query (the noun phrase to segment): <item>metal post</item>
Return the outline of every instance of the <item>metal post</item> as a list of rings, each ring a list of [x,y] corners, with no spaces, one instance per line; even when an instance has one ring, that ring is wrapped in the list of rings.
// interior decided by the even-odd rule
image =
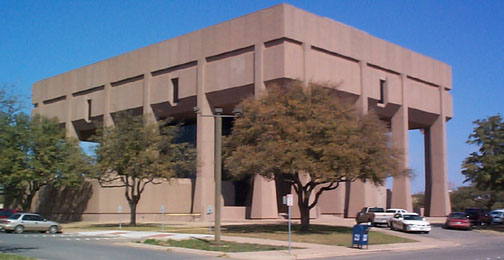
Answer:
[[[291,206],[288,206],[288,250],[290,256],[291,253]]]
[[[221,146],[222,128],[222,117],[220,111],[216,111],[215,120],[215,160],[214,164],[215,174],[215,231],[215,243],[218,244],[220,243],[221,235],[221,205],[220,200],[221,190],[222,160]]]

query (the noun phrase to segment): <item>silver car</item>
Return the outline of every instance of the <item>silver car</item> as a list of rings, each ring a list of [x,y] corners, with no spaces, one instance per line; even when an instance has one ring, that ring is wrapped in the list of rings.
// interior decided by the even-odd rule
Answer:
[[[37,214],[27,213],[16,213],[5,219],[0,220],[0,228],[8,232],[22,233],[25,231],[34,231],[47,232],[54,234],[62,231],[62,227],[59,223],[47,220]]]

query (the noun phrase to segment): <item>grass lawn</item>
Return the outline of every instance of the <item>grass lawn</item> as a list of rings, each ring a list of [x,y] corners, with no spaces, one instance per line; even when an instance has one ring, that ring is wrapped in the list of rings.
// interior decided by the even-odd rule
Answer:
[[[0,260],[34,260],[34,258],[26,257],[18,255],[8,254],[0,253]]]
[[[322,225],[316,225],[312,224],[309,232],[298,232],[299,225],[293,225],[292,242],[303,242],[320,244],[344,246],[351,247],[352,231],[351,227],[345,227]],[[241,225],[237,226],[223,226],[223,235],[273,239],[286,241],[288,238],[288,234],[286,225]],[[394,236],[378,232],[374,232],[371,228],[369,235],[369,245],[399,243],[416,242],[413,240]]]
[[[239,243],[223,241],[218,245],[212,244],[212,241],[200,239],[176,240],[162,240],[148,239],[142,242],[145,244],[155,245],[171,247],[178,247],[196,249],[209,251],[230,252],[250,252],[259,251],[282,250],[287,250],[287,247],[279,246],[261,245],[257,244],[243,243]]]
[[[309,232],[298,232],[299,225],[293,225],[292,242],[302,242],[343,246],[351,246],[352,231],[350,227],[344,227],[312,224]],[[222,234],[226,236],[238,236],[245,237],[262,238],[287,241],[288,237],[287,228],[287,224],[252,224],[248,225],[224,225],[222,228]],[[407,239],[386,234],[379,232],[374,232],[372,227],[369,237],[369,245],[416,242],[413,240]],[[183,226],[185,225],[177,226],[167,225],[164,232],[179,233],[189,233],[208,234],[208,227],[203,226],[197,227]],[[64,230],[78,229],[95,230],[101,230],[105,229],[112,230],[118,230],[118,224],[78,225],[76,223],[73,229],[71,224],[67,224]],[[139,224],[135,227],[123,225],[122,230],[139,231],[154,231],[159,232],[161,228],[160,224]]]

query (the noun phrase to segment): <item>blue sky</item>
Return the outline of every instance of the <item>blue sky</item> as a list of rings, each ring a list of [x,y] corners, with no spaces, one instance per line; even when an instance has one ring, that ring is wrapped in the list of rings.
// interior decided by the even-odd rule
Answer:
[[[16,94],[25,95],[28,109],[32,83],[49,77],[148,45],[171,38],[281,3],[277,1],[118,1],[113,0],[99,1],[26,1],[2,0],[0,4],[0,85],[14,85]],[[453,80],[454,118],[447,124],[448,146],[448,169],[449,181],[455,185],[462,185],[463,177],[460,172],[461,161],[477,148],[464,143],[474,127],[473,120],[504,112],[504,1],[474,1],[447,0],[443,1],[290,1],[286,3],[349,25],[381,38],[452,65]],[[410,131],[410,165],[417,175],[412,182],[412,192],[420,192],[424,189],[423,138],[419,131]]]

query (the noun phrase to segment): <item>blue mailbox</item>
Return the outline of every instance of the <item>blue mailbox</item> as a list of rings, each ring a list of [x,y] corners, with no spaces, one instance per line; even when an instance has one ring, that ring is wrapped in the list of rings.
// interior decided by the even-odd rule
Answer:
[[[367,249],[368,247],[368,233],[371,226],[372,225],[358,224],[352,228],[352,246],[353,248],[356,244],[358,248],[362,249],[365,244]]]

